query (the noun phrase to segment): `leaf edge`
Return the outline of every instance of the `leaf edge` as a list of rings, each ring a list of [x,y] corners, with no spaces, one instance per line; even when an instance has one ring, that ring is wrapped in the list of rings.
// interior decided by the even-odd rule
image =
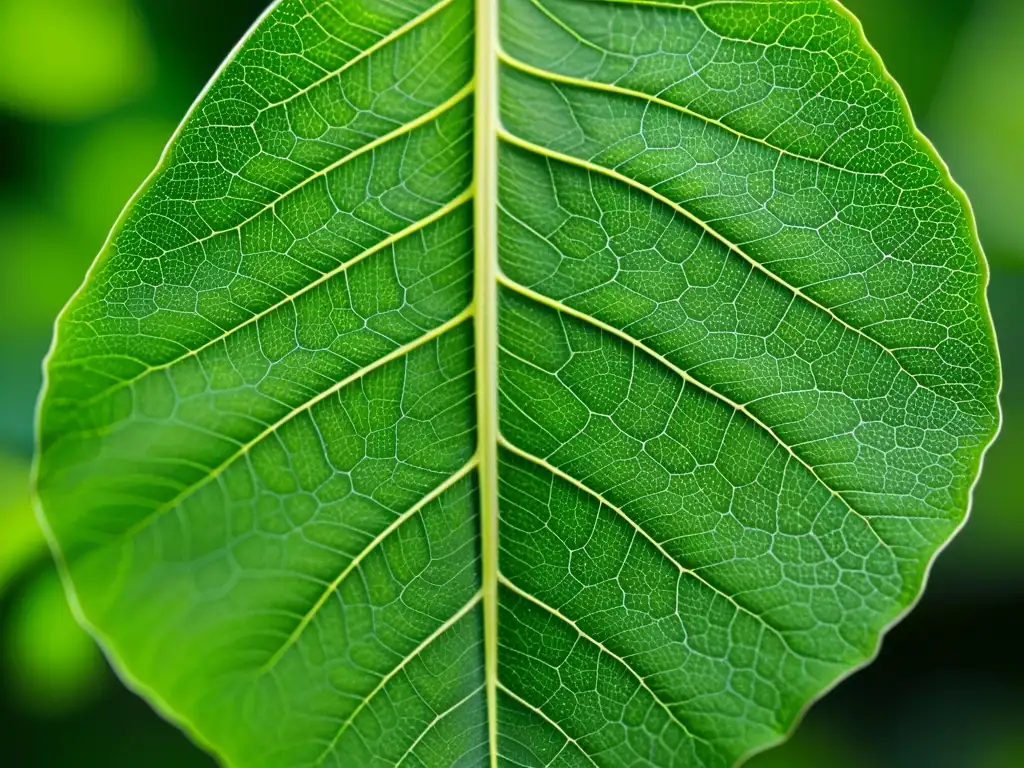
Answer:
[[[285,0],[272,0],[231,49],[195,98],[163,149],[157,163],[123,207],[79,286],[55,318],[50,346],[42,362],[42,384],[34,409],[35,440],[30,480],[33,510],[55,563],[75,620],[94,639],[120,682],[146,702],[158,715],[177,728],[222,767],[233,768],[234,764],[202,731],[194,722],[171,706],[159,693],[136,677],[121,658],[115,642],[90,621],[79,600],[62,551],[49,523],[38,492],[38,482],[41,460],[40,429],[43,405],[49,390],[49,369],[59,342],[59,328],[68,311],[88,284],[119,231],[142,196],[166,167],[172,149],[200,105],[226,69],[262,24]],[[1000,347],[988,297],[991,280],[991,269],[980,237],[974,208],[966,192],[953,176],[948,164],[918,124],[902,86],[889,70],[879,52],[869,40],[862,21],[840,0],[826,0],[853,28],[860,44],[886,85],[893,89],[905,122],[924,152],[935,165],[954,197],[962,206],[981,272],[980,299],[996,364],[995,426],[978,455],[963,517],[956,527],[938,547],[925,565],[920,586],[907,604],[878,634],[870,654],[861,661],[840,674],[804,704],[786,731],[777,738],[749,749],[736,760],[732,768],[740,768],[758,755],[787,743],[801,726],[809,711],[850,677],[873,664],[880,655],[886,636],[914,611],[924,597],[936,562],[969,522],[974,504],[975,491],[982,475],[987,454],[998,438],[1003,428],[1002,392],[1004,383]]]
[[[982,476],[986,456],[1000,435],[1003,425],[1002,389],[1004,385],[1000,347],[988,297],[991,280],[991,270],[981,239],[973,206],[966,192],[953,176],[948,164],[917,122],[903,87],[890,71],[879,52],[870,41],[861,19],[845,5],[844,0],[827,0],[840,16],[852,25],[865,52],[881,75],[883,82],[893,89],[904,119],[924,152],[935,165],[956,200],[962,205],[981,272],[981,305],[997,367],[995,427],[978,454],[964,514],[957,526],[933,553],[924,568],[920,586],[907,604],[878,634],[870,654],[861,661],[840,674],[804,705],[794,718],[788,730],[777,739],[755,747],[740,756],[732,768],[741,768],[756,756],[787,743],[800,727],[810,710],[850,677],[872,665],[879,657],[886,637],[916,609],[927,591],[932,571],[939,558],[959,535],[970,520],[977,486]]]
[[[172,149],[206,97],[225,71],[265,21],[284,0],[272,0],[233,46],[201,89],[168,139],[155,165],[126,203],[112,225],[97,255],[90,265],[81,283],[62,308],[54,321],[50,346],[42,362],[42,384],[34,409],[34,450],[30,476],[32,503],[36,518],[55,563],[74,619],[95,641],[118,680],[151,707],[156,714],[175,727],[221,766],[231,768],[233,763],[192,720],[176,710],[154,689],[144,683],[130,670],[118,651],[116,642],[100,630],[89,618],[81,604],[63,552],[49,523],[37,488],[41,466],[41,429],[43,406],[50,388],[50,367],[59,343],[61,322],[89,283],[122,226],[128,219],[138,201],[149,189],[158,176],[167,166]]]

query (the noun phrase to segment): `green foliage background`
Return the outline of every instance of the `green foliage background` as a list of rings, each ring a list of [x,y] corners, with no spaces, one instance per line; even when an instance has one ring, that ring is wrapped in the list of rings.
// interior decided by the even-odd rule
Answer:
[[[0,326],[0,732],[0,763],[21,766],[208,766],[213,763],[118,684],[89,639],[73,623],[31,513],[27,491],[33,405],[53,317],[79,282],[123,203],[155,163],[161,147],[205,80],[263,7],[265,0],[0,0]],[[975,203],[992,270],[991,299],[1003,355],[1005,423],[1001,439],[989,454],[970,525],[939,561],[922,605],[891,634],[876,665],[852,678],[814,709],[792,743],[749,763],[755,768],[819,766],[909,766],[1008,768],[1024,765],[1024,661],[1014,642],[1016,618],[1024,607],[1024,520],[1018,474],[1024,455],[1024,363],[1016,353],[1024,339],[1024,321],[1017,304],[1024,291],[1024,51],[1024,6],[1017,0],[847,0],[898,81],[902,82],[917,117]]]

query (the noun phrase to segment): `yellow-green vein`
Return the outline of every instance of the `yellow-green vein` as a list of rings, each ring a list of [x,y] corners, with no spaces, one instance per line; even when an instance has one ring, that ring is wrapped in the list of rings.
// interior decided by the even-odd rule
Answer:
[[[669,718],[684,734],[690,738],[711,746],[707,739],[693,733],[688,726],[681,721],[671,708],[651,687],[646,678],[622,657],[611,650],[603,643],[584,631],[578,623],[537,597],[524,590],[499,572],[498,578],[501,585],[515,594],[547,612],[573,628],[581,638],[593,645],[623,667],[651,697],[654,702],[664,711]]]
[[[287,413],[244,444],[235,452],[198,481],[181,490],[176,496],[153,511],[123,534],[123,538],[131,538],[198,490],[221,476],[226,469],[245,456],[257,445],[301,413],[308,411],[316,405],[377,369],[436,339],[473,316],[472,304],[456,316],[413,341],[400,347],[344,378]]]
[[[602,494],[550,462],[523,449],[501,436],[498,441],[503,448],[579,489],[621,518],[638,534],[659,552],[680,574],[688,576],[696,580],[719,596],[731,603],[735,609],[748,615],[774,635],[789,649],[793,650],[781,630],[773,625],[762,615],[743,605],[735,598],[713,584],[694,570],[685,566],[668,551],[663,544],[656,539],[644,528],[619,507],[611,502]]]
[[[531,704],[511,690],[499,681],[498,684],[498,689],[521,706],[534,713],[557,730],[560,735],[566,740],[566,744],[570,744],[575,747],[584,758],[592,765],[596,768],[601,768],[578,742],[577,740],[572,737],[555,721],[541,709]]]
[[[813,466],[804,459],[769,426],[746,407],[707,385],[642,342],[624,331],[559,301],[531,289],[502,274],[497,279],[503,286],[533,301],[582,321],[618,338],[636,348],[674,373],[686,382],[731,407],[734,411],[742,414],[770,436],[796,461],[807,470],[822,487],[849,509],[851,513],[864,522],[882,547],[891,553],[891,547],[875,529],[870,519],[858,510],[837,490],[824,481]]]
[[[272,305],[254,314],[238,325],[228,329],[193,349],[164,363],[146,368],[131,378],[123,380],[83,402],[78,403],[79,407],[87,406],[134,383],[144,377],[154,372],[168,369],[187,359],[198,355],[242,329],[257,322],[348,270],[362,261],[396,244],[419,231],[438,221],[472,199],[473,194],[470,188],[427,216],[392,234],[294,292],[287,295]]]
[[[456,624],[480,603],[483,596],[482,591],[476,593],[470,601],[451,617],[444,622],[398,663],[391,671],[384,675],[374,689],[364,697],[342,724],[327,747],[317,760],[316,765],[321,765],[325,759],[333,750],[342,736],[358,716],[380,691],[414,659],[433,642],[445,632]]]
[[[789,283],[755,259],[688,209],[639,181],[618,171],[584,159],[548,148],[517,136],[502,128],[498,133],[502,140],[527,152],[569,165],[584,169],[595,174],[618,181],[647,195],[667,206],[695,224],[705,232],[744,260],[753,268],[801,299],[827,315],[846,330],[864,339],[890,357],[902,371],[922,389],[932,391],[918,380],[915,374],[906,368],[892,350],[870,335],[847,322],[832,310],[811,297],[799,288]]]
[[[282,645],[258,671],[259,676],[268,673],[295,643],[332,594],[336,592],[348,576],[386,539],[409,519],[414,516],[472,472],[479,465],[475,455],[470,461],[395,519],[355,556],[332,582],[327,587],[316,602],[304,616],[295,629]]]
[[[474,266],[476,315],[475,339],[476,392],[480,498],[484,632],[484,658],[491,768],[498,768],[497,682],[498,660],[498,385],[497,356],[498,339],[497,314],[497,181],[498,77],[498,10],[496,0],[476,0],[476,38],[475,42],[476,94],[474,122],[475,250]]]

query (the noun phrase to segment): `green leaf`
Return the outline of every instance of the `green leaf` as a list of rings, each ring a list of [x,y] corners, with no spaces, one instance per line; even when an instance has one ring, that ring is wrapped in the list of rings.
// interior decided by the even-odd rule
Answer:
[[[784,737],[810,702],[876,652],[880,636],[919,596],[930,561],[963,522],[983,451],[998,428],[998,362],[984,296],[986,272],[968,208],[851,17],[834,2],[511,0],[416,2],[286,0],[271,7],[203,94],[60,320],[41,409],[38,490],[82,614],[132,685],[232,766],[730,765]]]

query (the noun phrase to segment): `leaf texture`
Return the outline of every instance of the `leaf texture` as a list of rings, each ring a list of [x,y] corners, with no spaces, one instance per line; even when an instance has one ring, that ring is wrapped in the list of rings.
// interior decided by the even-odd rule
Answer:
[[[969,209],[850,15],[830,0],[478,0],[281,0],[259,21],[199,99],[156,170],[125,211],[85,283],[59,320],[40,411],[38,489],[44,516],[81,614],[133,686],[231,766],[729,766],[785,737],[808,704],[875,653],[882,633],[918,598],[931,560],[963,522],[983,452],[998,428],[998,361],[984,295],[987,276]]]

